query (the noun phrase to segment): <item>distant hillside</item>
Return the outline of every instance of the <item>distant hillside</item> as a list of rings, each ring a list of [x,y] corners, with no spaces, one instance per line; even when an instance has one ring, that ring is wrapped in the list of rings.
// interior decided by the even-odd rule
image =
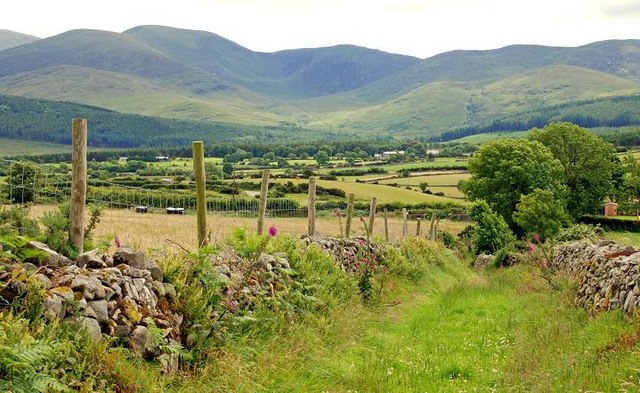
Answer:
[[[217,122],[202,122],[179,120],[124,114],[96,107],[37,99],[0,95],[0,137],[70,144],[71,135],[70,130],[71,119],[75,117],[89,118],[88,145],[98,147],[143,147],[188,146],[195,140],[203,140],[209,143],[262,141],[263,143],[277,140],[302,141],[316,138],[311,132],[303,129],[283,126],[275,127],[260,127]],[[325,138],[332,138],[328,133]]]
[[[467,136],[497,132],[508,132],[528,130],[532,128],[541,128],[553,121],[568,121],[586,128],[621,128],[629,126],[640,126],[640,94],[630,96],[621,96],[580,101],[563,104],[546,106],[533,110],[518,113],[495,119],[490,122],[449,131],[432,137],[430,141],[449,141],[463,138]]]
[[[535,112],[544,117],[541,108],[576,105],[592,100],[603,108],[594,108],[603,123],[618,115],[617,110],[606,104],[606,98],[640,94],[640,40],[614,40],[598,42],[574,48],[515,45],[493,50],[451,51],[424,60],[350,45],[289,50],[272,53],[255,52],[214,33],[157,26],[139,26],[121,33],[93,30],[76,30],[0,51],[0,93],[33,98],[60,100],[92,105],[125,113],[193,121],[234,124],[230,129],[274,127],[353,133],[397,138],[412,137],[425,138],[454,130],[478,128],[524,113]]]
[[[39,40],[39,38],[33,36],[20,33],[4,29],[0,29],[0,51]]]

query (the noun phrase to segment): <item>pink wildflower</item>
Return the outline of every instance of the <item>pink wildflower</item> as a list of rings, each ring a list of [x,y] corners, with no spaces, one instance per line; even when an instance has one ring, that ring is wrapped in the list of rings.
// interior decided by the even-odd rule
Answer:
[[[275,225],[269,226],[268,233],[270,237],[275,237],[277,234],[277,227],[276,229]]]
[[[530,257],[533,254],[534,250],[534,245],[531,243],[529,243],[528,246],[528,253]]]
[[[365,221],[365,220],[363,216],[360,216],[359,218],[362,224],[363,223],[364,225]]]
[[[382,272],[386,274],[388,271],[388,269],[386,265],[383,265],[382,268]]]
[[[114,237],[114,240],[116,247],[120,248],[121,247],[121,243],[119,238],[117,237],[118,236]]]
[[[538,242],[540,241],[539,235],[537,233],[533,233],[532,238],[533,236],[533,241],[537,243]]]
[[[342,217],[342,212],[340,208],[336,208],[334,211],[334,215],[337,217]]]

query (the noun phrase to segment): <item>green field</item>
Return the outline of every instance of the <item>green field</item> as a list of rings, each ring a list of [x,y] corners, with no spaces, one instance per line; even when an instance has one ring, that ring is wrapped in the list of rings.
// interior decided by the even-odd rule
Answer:
[[[8,138],[0,138],[0,157],[4,157],[22,155],[31,155],[57,153],[71,153],[71,146],[46,142],[32,141]]]
[[[330,180],[317,180],[317,185],[326,188],[336,188],[342,190],[347,194],[354,193],[356,200],[365,201],[369,201],[372,197],[376,197],[378,203],[384,203],[399,202],[408,204],[412,204],[432,202],[453,202],[467,204],[463,200],[446,197],[442,197],[423,193],[418,189],[414,190],[408,190],[404,188],[400,188],[392,187],[380,184],[362,183],[352,181]],[[303,183],[309,181],[306,179],[271,179],[270,183],[285,183],[290,181],[295,184]],[[302,201],[306,201],[306,195],[294,199]],[[250,179],[249,181],[258,183],[260,179]]]
[[[530,131],[514,131],[508,132],[505,131],[501,132],[485,133],[473,135],[458,139],[455,141],[462,142],[466,142],[480,145],[488,141],[497,139],[510,138],[526,138],[529,132]]]

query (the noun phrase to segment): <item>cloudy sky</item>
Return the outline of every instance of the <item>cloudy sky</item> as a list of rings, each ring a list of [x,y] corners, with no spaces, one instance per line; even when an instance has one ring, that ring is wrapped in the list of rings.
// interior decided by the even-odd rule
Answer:
[[[270,52],[285,49],[326,46],[338,44],[352,44],[425,58],[446,51],[458,49],[492,49],[512,44],[533,44],[563,46],[575,46],[606,39],[640,38],[640,0],[364,0],[116,0],[102,1],[80,0],[3,0],[0,12],[0,29],[7,29],[44,38],[77,28],[90,28],[120,32],[135,26],[153,24],[209,31],[223,36],[253,50]]]

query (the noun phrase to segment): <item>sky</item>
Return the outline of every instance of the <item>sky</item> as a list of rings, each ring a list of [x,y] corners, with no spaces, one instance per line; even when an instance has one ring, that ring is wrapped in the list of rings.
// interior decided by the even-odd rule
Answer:
[[[45,38],[73,29],[86,28],[121,32],[139,25],[160,25],[207,31],[218,34],[254,51],[272,52],[280,50],[350,44],[424,58],[455,49],[493,49],[515,44],[535,44],[553,46],[576,46],[607,39],[640,39],[640,0],[351,0],[115,0],[103,1],[81,0],[3,0],[0,12],[0,28]]]

